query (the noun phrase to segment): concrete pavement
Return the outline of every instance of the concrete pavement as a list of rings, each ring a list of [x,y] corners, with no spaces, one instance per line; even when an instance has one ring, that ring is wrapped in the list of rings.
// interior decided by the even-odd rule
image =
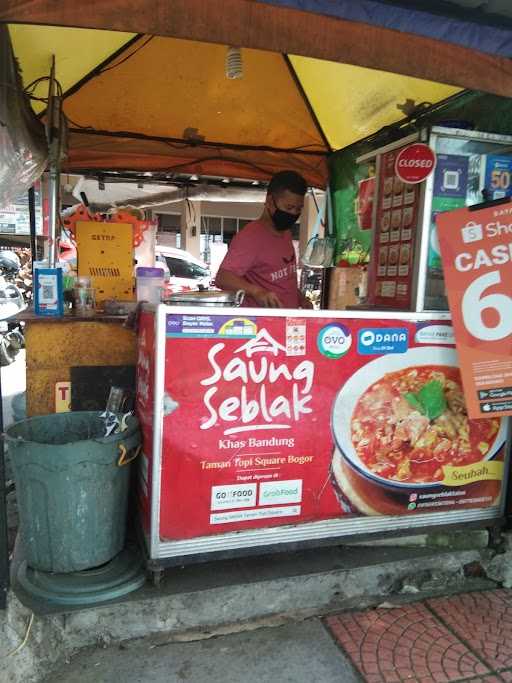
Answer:
[[[355,673],[351,665],[318,619],[311,619],[303,622],[212,638],[195,642],[163,644],[147,639],[120,647],[82,652],[61,668],[58,672],[47,677],[46,683],[197,683],[297,683],[315,681],[319,683],[356,683],[361,680]]]
[[[147,638],[104,649],[90,649],[82,652],[45,679],[46,683],[218,683],[462,683],[512,683],[512,590],[495,589],[434,598],[403,604],[391,602],[377,608],[329,615],[323,619],[315,617],[304,621],[190,642],[176,642]]]

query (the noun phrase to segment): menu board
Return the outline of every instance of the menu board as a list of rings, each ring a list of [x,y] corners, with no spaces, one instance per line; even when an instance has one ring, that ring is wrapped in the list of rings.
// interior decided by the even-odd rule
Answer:
[[[373,247],[373,286],[374,290],[373,303],[386,308],[394,308],[403,310],[410,309],[413,273],[413,253],[418,215],[418,204],[419,190],[417,185],[405,184],[395,173],[395,162],[400,148],[381,155],[378,200],[376,216],[376,226]]]
[[[341,318],[253,314],[254,309],[238,309],[238,314],[167,313],[165,339],[165,363],[155,368],[150,314],[144,312],[139,340],[137,409],[143,432],[141,496],[147,500],[152,464],[153,396],[149,387],[156,376],[163,376],[164,388],[160,483],[160,538],[171,540],[354,516],[405,515],[443,511],[448,523],[451,511],[459,515],[463,509],[493,507],[499,502],[504,468],[506,422],[491,414],[488,419],[471,421],[466,414],[451,326],[446,321],[380,320]]]

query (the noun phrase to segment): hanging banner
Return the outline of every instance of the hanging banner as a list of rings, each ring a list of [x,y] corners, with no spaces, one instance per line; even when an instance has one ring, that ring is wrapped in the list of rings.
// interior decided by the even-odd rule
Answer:
[[[446,286],[454,328],[468,414],[473,418],[512,415],[512,203],[507,201],[488,208],[473,210],[466,208],[439,214],[436,219]]]

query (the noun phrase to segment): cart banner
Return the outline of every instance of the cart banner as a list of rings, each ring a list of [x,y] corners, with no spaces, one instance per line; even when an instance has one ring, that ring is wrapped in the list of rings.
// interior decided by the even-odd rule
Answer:
[[[456,339],[466,403],[469,415],[473,418],[512,415],[512,202],[506,200],[491,207],[478,210],[464,208],[437,215],[438,235],[448,296]]]
[[[160,537],[174,540],[232,531],[300,523],[352,515],[398,515],[490,507],[500,498],[506,426],[495,416],[473,422],[467,419],[451,327],[446,321],[424,322],[273,316],[251,316],[255,329],[245,338],[232,338],[229,325],[212,322],[213,314],[203,315],[212,333],[208,338],[196,314],[193,326],[204,331],[192,342],[184,324],[176,325],[176,313],[168,316],[165,367],[155,371],[165,373],[164,419],[161,476]]]

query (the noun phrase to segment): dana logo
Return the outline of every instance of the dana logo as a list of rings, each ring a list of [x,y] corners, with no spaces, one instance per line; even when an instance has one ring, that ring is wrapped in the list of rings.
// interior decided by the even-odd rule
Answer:
[[[405,353],[408,348],[409,331],[405,328],[362,328],[358,334],[358,353],[362,355],[374,355],[392,353]]]
[[[477,241],[483,239],[483,229],[481,224],[477,224],[473,222],[469,222],[466,226],[461,229],[462,239],[464,243],[469,243]]]
[[[337,323],[333,323],[322,328],[319,333],[317,341],[319,351],[324,355],[330,358],[340,358],[348,352],[352,344],[352,338],[350,330],[342,324]]]
[[[371,346],[375,341],[375,333],[371,330],[365,330],[360,333],[360,335],[359,340],[362,345],[367,346]]]

